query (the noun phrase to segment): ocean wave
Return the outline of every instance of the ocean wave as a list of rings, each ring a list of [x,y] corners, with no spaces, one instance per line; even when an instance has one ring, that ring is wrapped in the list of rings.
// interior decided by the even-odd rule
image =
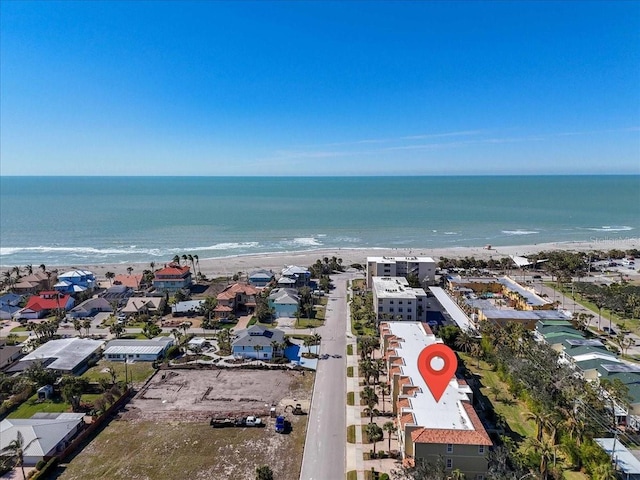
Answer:
[[[199,247],[188,250],[193,251],[198,251],[221,250],[229,250],[251,248],[256,248],[260,246],[259,242],[241,242],[237,243],[231,242],[221,243],[205,247]]]
[[[100,256],[111,255],[134,254],[147,254],[153,256],[159,256],[167,253],[155,248],[138,248],[134,246],[130,247],[116,247],[106,248],[84,247],[60,247],[38,246],[36,247],[4,247],[0,248],[0,256],[7,256],[19,254],[27,252],[44,254],[51,253],[65,253],[73,255],[96,255]]]
[[[321,246],[324,244],[318,240],[314,237],[298,237],[289,242],[285,241],[285,243],[288,243],[296,245],[305,246]]]
[[[633,227],[627,226],[602,226],[600,227],[588,227],[587,230],[602,232],[607,232],[628,231],[633,230]]]
[[[504,234],[509,235],[527,235],[536,234],[540,233],[538,231],[524,230],[519,229],[517,230],[504,230],[500,231]]]
[[[457,235],[460,233],[458,232],[450,231],[446,231],[442,233],[445,235]]]

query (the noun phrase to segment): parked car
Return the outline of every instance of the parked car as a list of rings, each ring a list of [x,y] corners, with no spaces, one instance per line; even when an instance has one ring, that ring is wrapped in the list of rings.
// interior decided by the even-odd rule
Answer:
[[[277,417],[276,418],[275,427],[275,431],[278,433],[283,433],[285,429],[285,420],[284,416],[279,416]]]
[[[616,333],[614,329],[607,327],[603,327],[603,331],[607,334],[612,336],[615,335],[616,335]]]

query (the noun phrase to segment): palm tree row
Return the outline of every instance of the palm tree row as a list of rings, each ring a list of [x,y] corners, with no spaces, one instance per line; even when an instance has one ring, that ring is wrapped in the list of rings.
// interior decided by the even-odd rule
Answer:
[[[199,264],[199,257],[197,254],[191,255],[193,254],[182,254],[181,256],[176,254],[173,258],[173,262],[180,265],[183,260],[185,264],[190,263],[192,267],[194,272],[196,272],[196,278],[200,278],[201,274]]]

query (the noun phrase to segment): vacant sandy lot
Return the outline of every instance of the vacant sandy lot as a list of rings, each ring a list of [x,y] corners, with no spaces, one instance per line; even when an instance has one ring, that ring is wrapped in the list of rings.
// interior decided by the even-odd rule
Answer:
[[[297,390],[303,376],[301,372],[288,370],[251,370],[237,369],[201,370],[160,370],[148,384],[129,404],[123,418],[129,420],[158,420],[203,421],[213,416],[229,416],[252,415],[264,417],[269,414],[270,407],[275,406],[280,413],[287,404],[294,402],[302,403],[303,409],[308,409],[310,398]]]
[[[299,480],[308,415],[295,416],[283,410],[286,405],[301,403],[304,411],[308,411],[315,375],[309,372],[253,370],[222,370],[166,370],[156,373],[146,389],[140,392],[126,407],[124,413],[114,420],[66,466],[60,467],[56,478],[63,480],[106,479],[111,480],[202,479],[231,480],[255,478],[255,467],[269,464],[278,480]],[[235,416],[267,412],[274,403],[279,414],[283,413],[291,426],[290,433],[281,435],[275,432],[273,419],[262,416],[266,423],[266,428],[212,428],[209,424],[209,417],[229,414]]]

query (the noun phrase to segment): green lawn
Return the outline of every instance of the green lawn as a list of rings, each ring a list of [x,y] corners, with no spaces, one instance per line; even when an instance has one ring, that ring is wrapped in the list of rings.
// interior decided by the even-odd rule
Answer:
[[[355,431],[356,427],[355,425],[351,425],[347,427],[347,442],[350,443],[354,443],[356,442],[356,438]]]
[[[354,368],[353,366],[349,366],[348,368],[347,366],[347,377],[353,377],[354,375]]]
[[[536,430],[534,422],[526,419],[525,415],[529,410],[523,402],[513,399],[512,395],[508,392],[507,386],[498,377],[497,373],[492,371],[487,363],[480,362],[480,370],[476,366],[478,361],[465,354],[460,354],[469,370],[480,377],[482,385],[481,391],[491,402],[496,412],[503,415],[511,429],[515,432],[525,437],[529,437],[535,435]]]
[[[563,479],[568,480],[587,480],[589,477],[583,473],[582,472],[568,471],[564,471],[563,474]]]
[[[314,328],[322,326],[324,323],[324,321],[319,319],[301,318],[300,318],[298,322],[295,324],[295,328],[302,329],[310,328]]]
[[[27,326],[19,326],[14,328],[10,331],[11,333],[24,332],[28,331],[26,327]]]
[[[110,367],[114,369],[117,375],[117,381],[124,381],[125,377],[125,366],[124,362],[112,362],[101,360],[98,364],[85,372],[82,377],[96,383],[101,378],[111,379],[110,375],[104,371]],[[154,370],[151,362],[135,362],[126,364],[127,374],[130,382],[138,383],[143,382],[150,377]]]
[[[354,347],[353,349],[353,344],[348,344],[347,347],[347,355],[353,355],[354,351],[353,353]]]
[[[352,406],[356,405],[355,404],[355,393],[353,392],[348,392],[347,395],[347,405]]]
[[[52,413],[71,412],[71,405],[58,398],[55,400],[49,400],[38,402],[37,394],[34,395],[21,404],[18,408],[8,415],[8,418],[31,418],[36,413]]]

